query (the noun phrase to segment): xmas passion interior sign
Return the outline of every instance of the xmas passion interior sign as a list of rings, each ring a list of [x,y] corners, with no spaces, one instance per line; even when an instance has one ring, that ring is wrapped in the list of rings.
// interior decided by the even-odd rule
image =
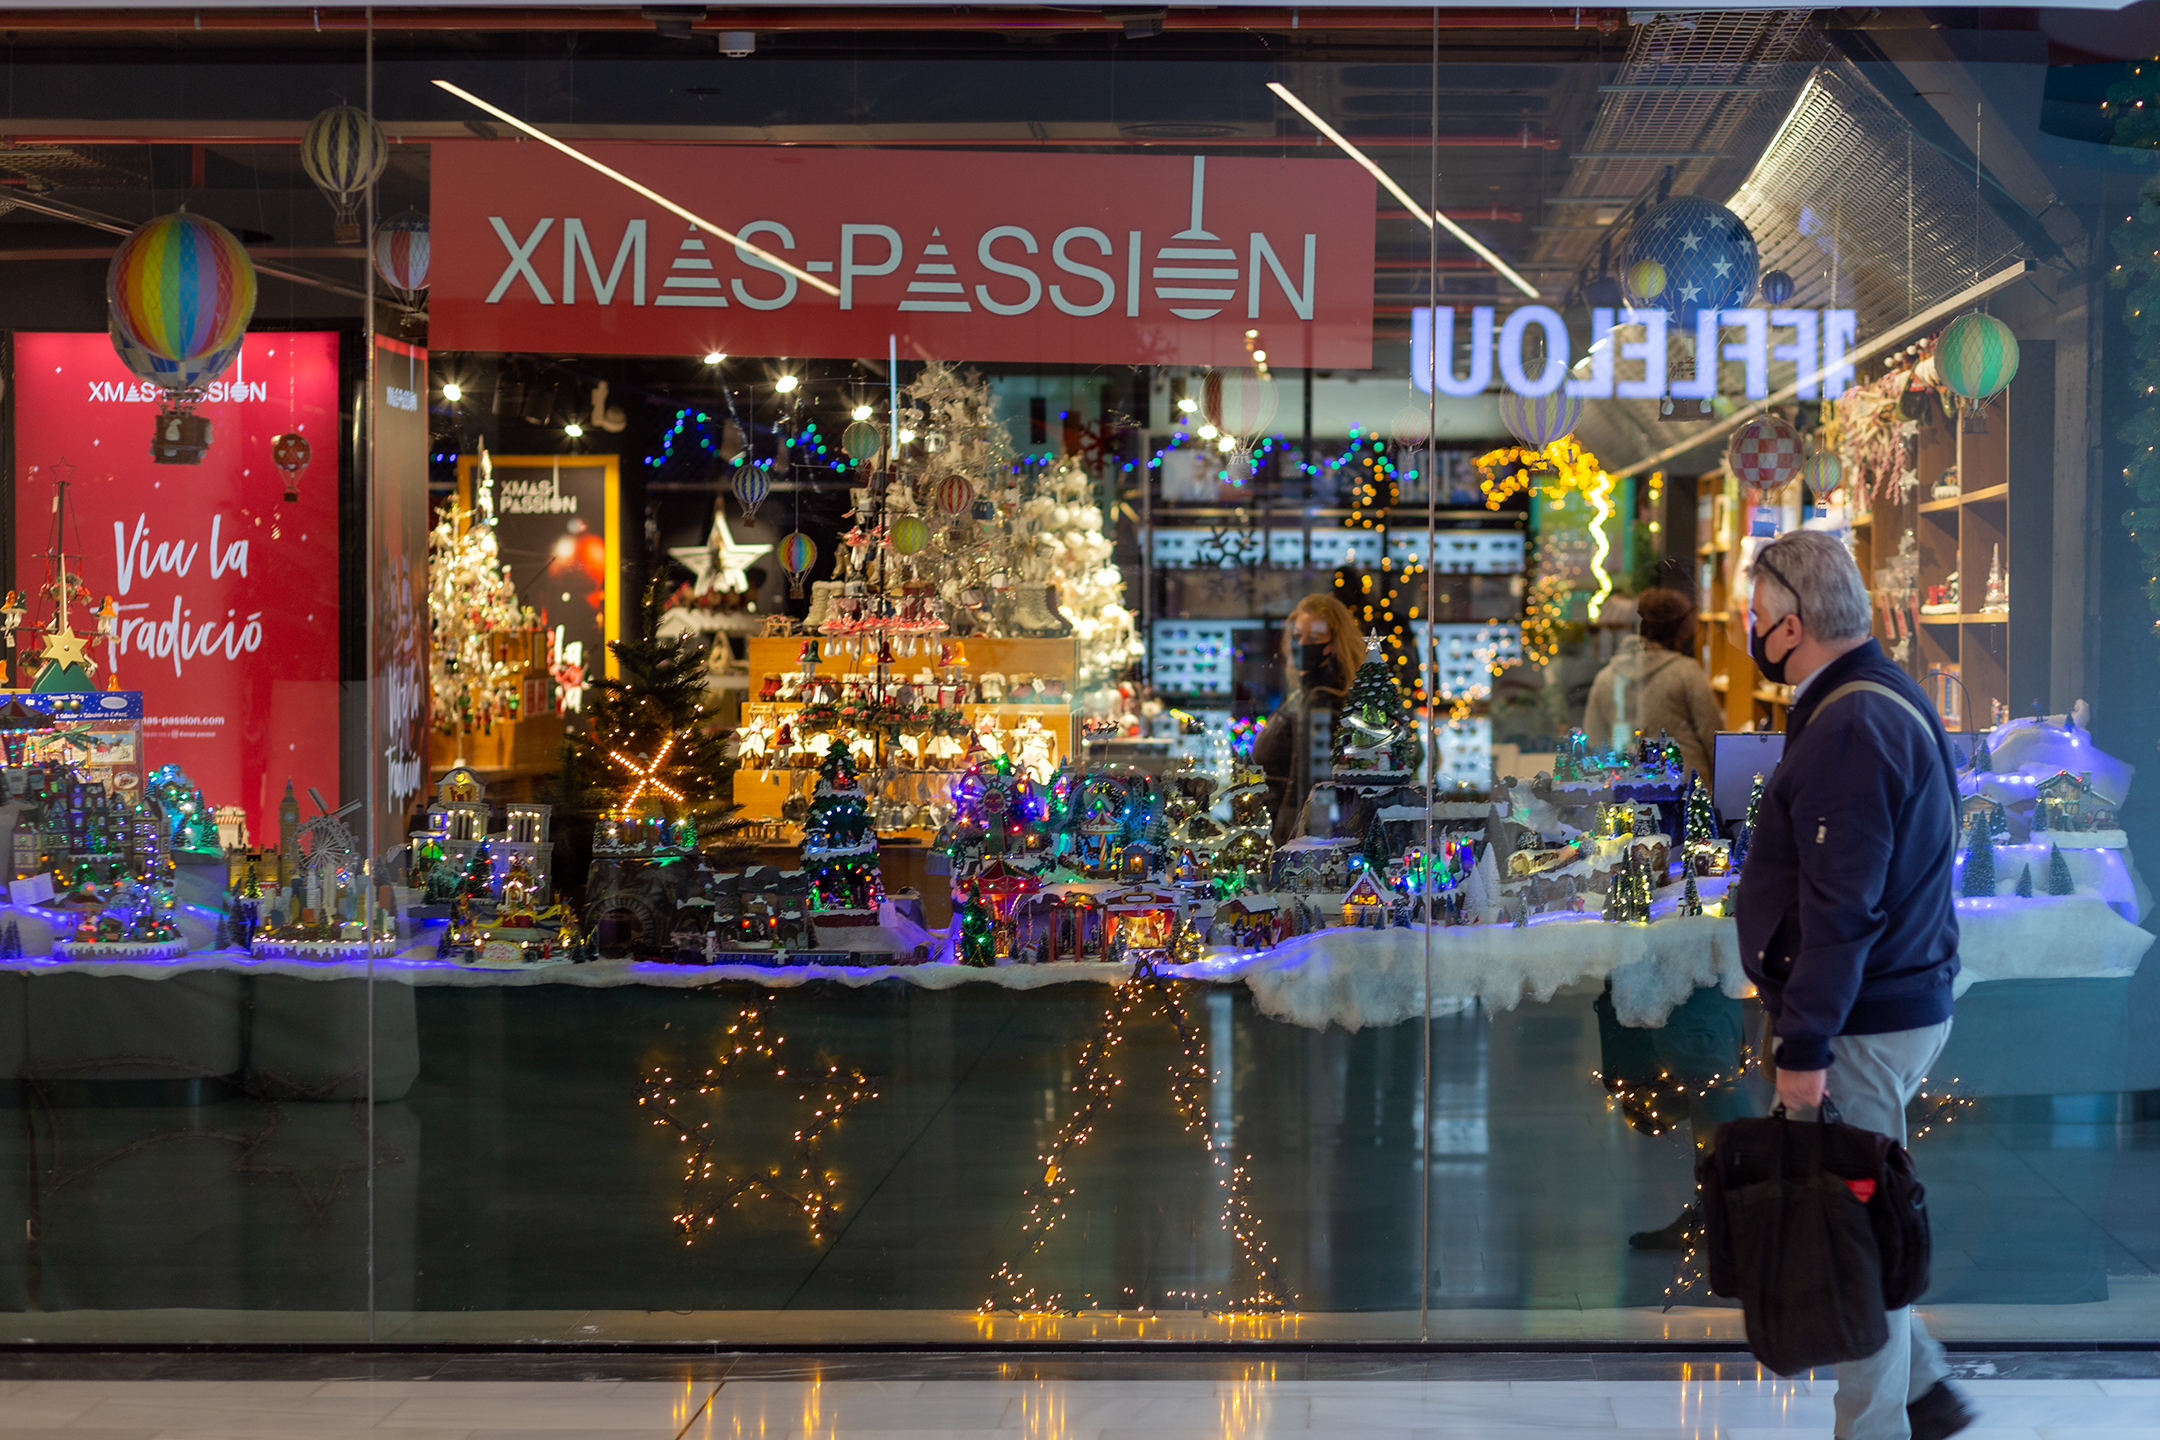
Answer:
[[[764,354],[845,358],[888,353],[988,361],[1243,364],[1256,344],[1278,364],[1362,368],[1370,366],[1375,186],[1351,161],[591,144],[585,152],[736,237],[733,245],[547,146],[476,141],[434,142],[430,330],[436,348],[593,354]]]
[[[93,681],[142,692],[144,763],[180,765],[211,803],[243,805],[256,841],[275,840],[277,803],[289,778],[303,796],[312,784],[328,797],[339,793],[337,337],[327,333],[249,334],[232,366],[198,409],[214,425],[212,446],[199,466],[157,465],[149,457],[153,418],[164,394],[132,377],[105,334],[21,334],[16,337],[14,577],[37,626],[54,538],[54,475],[71,474],[62,547],[97,604],[114,599],[117,633],[92,645]],[[273,460],[273,446],[289,434],[307,440],[305,464],[289,478]],[[286,444],[288,462],[302,449]]]

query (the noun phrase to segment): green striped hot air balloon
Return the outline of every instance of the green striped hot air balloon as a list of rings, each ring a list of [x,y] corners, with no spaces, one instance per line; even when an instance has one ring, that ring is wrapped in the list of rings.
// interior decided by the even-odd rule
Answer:
[[[1947,387],[1975,408],[2003,390],[2013,379],[2018,369],[2019,347],[2015,335],[2003,321],[1976,310],[1957,317],[1945,328],[1937,348],[1937,373]]]
[[[358,212],[367,191],[381,175],[387,162],[387,143],[380,127],[365,111],[347,104],[325,110],[311,120],[301,142],[301,159],[305,172],[331,202],[337,215],[333,236],[339,244],[358,244],[362,233]]]

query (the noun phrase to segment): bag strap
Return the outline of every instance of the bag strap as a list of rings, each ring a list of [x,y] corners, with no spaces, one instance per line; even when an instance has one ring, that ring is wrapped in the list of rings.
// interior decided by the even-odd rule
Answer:
[[[1890,686],[1870,680],[1852,680],[1840,686],[1825,696],[1807,718],[1810,725],[1827,708],[1842,698],[1857,693],[1868,693],[1886,698],[1907,714],[1927,735],[1930,742],[1941,748],[1936,738],[1935,729],[1926,716],[1903,695]],[[1963,796],[1959,787],[1955,765],[1947,765],[1945,770],[1951,786],[1954,815],[1962,802]]]

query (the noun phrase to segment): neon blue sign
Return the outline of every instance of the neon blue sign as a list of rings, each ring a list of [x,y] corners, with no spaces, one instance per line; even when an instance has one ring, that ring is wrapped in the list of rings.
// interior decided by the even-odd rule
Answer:
[[[1550,306],[1530,305],[1513,310],[1495,333],[1496,307],[1473,307],[1465,373],[1456,375],[1456,311],[1423,307],[1412,312],[1411,378],[1420,390],[1458,397],[1481,395],[1492,385],[1496,365],[1503,388],[1529,399],[1561,391],[1580,398],[1710,398],[1718,393],[1718,364],[1701,360],[1709,355],[1741,365],[1747,399],[1767,398],[1771,363],[1794,366],[1799,400],[1836,399],[1855,379],[1849,356],[1856,336],[1856,313],[1850,309],[1730,309],[1701,311],[1696,317],[1694,375],[1677,374],[1668,362],[1669,315],[1665,310],[1600,307],[1591,310],[1591,331],[1601,337],[1572,371],[1567,357],[1574,353],[1565,318]],[[1542,356],[1534,371],[1525,367],[1523,341],[1533,328],[1543,332]],[[1615,332],[1619,326],[1642,326],[1641,339],[1625,339]],[[1624,380],[1615,377],[1622,365],[1636,372]],[[1435,354],[1447,359],[1436,367]]]

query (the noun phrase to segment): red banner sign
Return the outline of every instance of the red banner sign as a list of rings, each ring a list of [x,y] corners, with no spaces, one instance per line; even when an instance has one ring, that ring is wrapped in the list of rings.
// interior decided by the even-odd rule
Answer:
[[[275,843],[278,802],[289,779],[302,799],[312,784],[336,805],[339,788],[338,428],[336,336],[324,333],[253,333],[198,410],[215,426],[210,451],[199,466],[155,465],[148,454],[161,393],[131,376],[104,334],[18,334],[16,376],[15,573],[34,620],[46,613],[33,593],[44,585],[53,538],[53,472],[64,464],[72,473],[64,547],[99,605],[108,594],[116,601],[118,637],[90,649],[100,688],[111,678],[143,695],[145,763],[179,765],[213,805],[244,805],[256,843]],[[310,454],[295,478],[298,501],[285,501],[287,478],[273,461],[273,440],[289,433],[305,438]],[[28,624],[12,662],[29,655]]]
[[[433,147],[431,343],[442,349],[603,354],[729,353],[843,358],[885,355],[891,336],[910,357],[1047,363],[1240,364],[1257,343],[1276,364],[1352,368],[1371,366],[1374,182],[1351,161],[596,144],[584,148],[594,157],[810,277],[793,276],[761,254],[717,238],[566,156],[538,144],[440,140]]]

